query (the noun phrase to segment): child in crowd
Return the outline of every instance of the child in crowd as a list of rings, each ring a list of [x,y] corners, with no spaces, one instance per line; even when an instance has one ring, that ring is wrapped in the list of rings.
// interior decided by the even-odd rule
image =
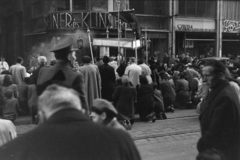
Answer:
[[[14,122],[17,116],[17,111],[19,108],[18,100],[17,99],[13,97],[13,93],[12,89],[8,89],[7,91],[6,89],[5,96],[6,98],[5,99],[3,107],[3,118],[5,119],[12,120],[10,121]]]

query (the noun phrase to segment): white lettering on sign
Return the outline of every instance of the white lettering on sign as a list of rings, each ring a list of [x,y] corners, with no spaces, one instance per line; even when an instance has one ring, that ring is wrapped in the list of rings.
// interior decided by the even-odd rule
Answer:
[[[117,18],[108,13],[92,12],[69,13],[67,13],[63,12],[59,13],[60,12],[56,13],[51,13],[44,17],[44,20],[47,26],[47,29],[51,30],[60,29],[78,29],[97,28],[107,28],[107,27],[116,29],[118,25],[116,24],[118,23]],[[121,22],[121,27],[124,29],[126,25],[126,23]]]
[[[223,20],[222,23],[223,27],[222,25],[223,29],[223,32],[240,32],[240,21],[227,20]]]
[[[216,30],[212,29],[208,29],[200,28],[195,28],[191,25],[183,24],[178,24],[177,26],[177,30],[182,31],[186,31],[201,32],[213,32]]]

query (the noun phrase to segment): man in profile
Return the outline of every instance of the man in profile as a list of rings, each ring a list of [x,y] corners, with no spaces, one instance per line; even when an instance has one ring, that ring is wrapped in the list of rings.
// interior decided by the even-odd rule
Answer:
[[[54,84],[49,86],[42,94],[39,98],[39,112],[40,124],[37,128],[14,140],[0,148],[0,154],[1,160],[28,160],[32,159],[51,160],[65,160],[67,159],[72,160],[76,159],[91,160],[139,160],[141,159],[137,150],[132,140],[128,134],[123,131],[109,128],[94,123],[83,113],[85,112],[81,105],[78,94],[75,90],[62,87]]]
[[[201,137],[198,142],[197,147],[199,153],[201,153],[211,149],[215,149],[219,151],[225,155],[228,160],[240,160],[240,106],[239,95],[234,90],[229,83],[226,78],[226,66],[219,61],[215,60],[208,60],[204,65],[202,72],[203,78],[210,91],[204,99],[201,104],[201,113],[200,117]]]

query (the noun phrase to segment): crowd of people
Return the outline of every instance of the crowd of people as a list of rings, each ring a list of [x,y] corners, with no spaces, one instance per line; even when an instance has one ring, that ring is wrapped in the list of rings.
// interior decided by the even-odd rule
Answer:
[[[16,157],[24,159],[35,156],[45,159],[65,159],[59,154],[54,155],[50,152],[68,152],[72,160],[80,155],[88,159],[98,159],[102,153],[94,154],[93,152],[101,147],[102,152],[106,153],[108,149],[113,150],[107,155],[102,155],[103,159],[141,159],[137,150],[126,130],[130,129],[137,117],[143,122],[152,122],[167,119],[166,112],[174,112],[175,108],[184,109],[196,109],[200,116],[200,121],[202,136],[197,145],[200,154],[213,148],[219,150],[232,159],[238,156],[240,139],[236,137],[240,134],[240,101],[239,97],[240,91],[239,86],[240,72],[237,59],[231,58],[231,62],[225,65],[215,60],[201,61],[197,58],[191,58],[187,52],[178,57],[165,54],[164,59],[160,62],[153,57],[147,60],[138,60],[134,57],[122,61],[119,66],[117,61],[107,56],[98,59],[94,64],[90,56],[84,56],[82,65],[72,64],[73,54],[71,39],[51,50],[55,55],[56,60],[47,65],[47,59],[43,56],[38,57],[39,68],[28,73],[23,65],[23,59],[18,57],[15,65],[9,67],[3,59],[0,68],[2,69],[0,77],[0,104],[3,118],[14,122],[19,114],[31,114],[32,122],[40,125],[37,129],[0,149],[0,154],[8,159],[14,152]],[[31,153],[22,155],[21,151],[32,149]],[[27,143],[29,138],[40,146]],[[93,144],[88,143],[88,138],[92,139]],[[224,120],[224,114],[231,117]],[[16,137],[16,133],[12,132],[12,138]],[[45,146],[50,139],[51,145]],[[100,145],[105,143],[109,144],[105,147]],[[75,148],[82,148],[81,153]],[[113,130],[109,128],[118,129],[118,133]],[[23,147],[17,148],[22,144],[27,144]],[[67,146],[76,146],[74,149]],[[60,147],[53,149],[55,145]],[[84,148],[89,152],[85,152]]]

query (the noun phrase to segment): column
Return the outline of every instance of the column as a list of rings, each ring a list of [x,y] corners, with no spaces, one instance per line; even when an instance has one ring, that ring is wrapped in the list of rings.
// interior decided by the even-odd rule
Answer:
[[[217,57],[221,57],[222,55],[222,0],[218,0],[217,3],[217,12],[216,25],[215,29],[216,27],[216,52],[215,52]]]

